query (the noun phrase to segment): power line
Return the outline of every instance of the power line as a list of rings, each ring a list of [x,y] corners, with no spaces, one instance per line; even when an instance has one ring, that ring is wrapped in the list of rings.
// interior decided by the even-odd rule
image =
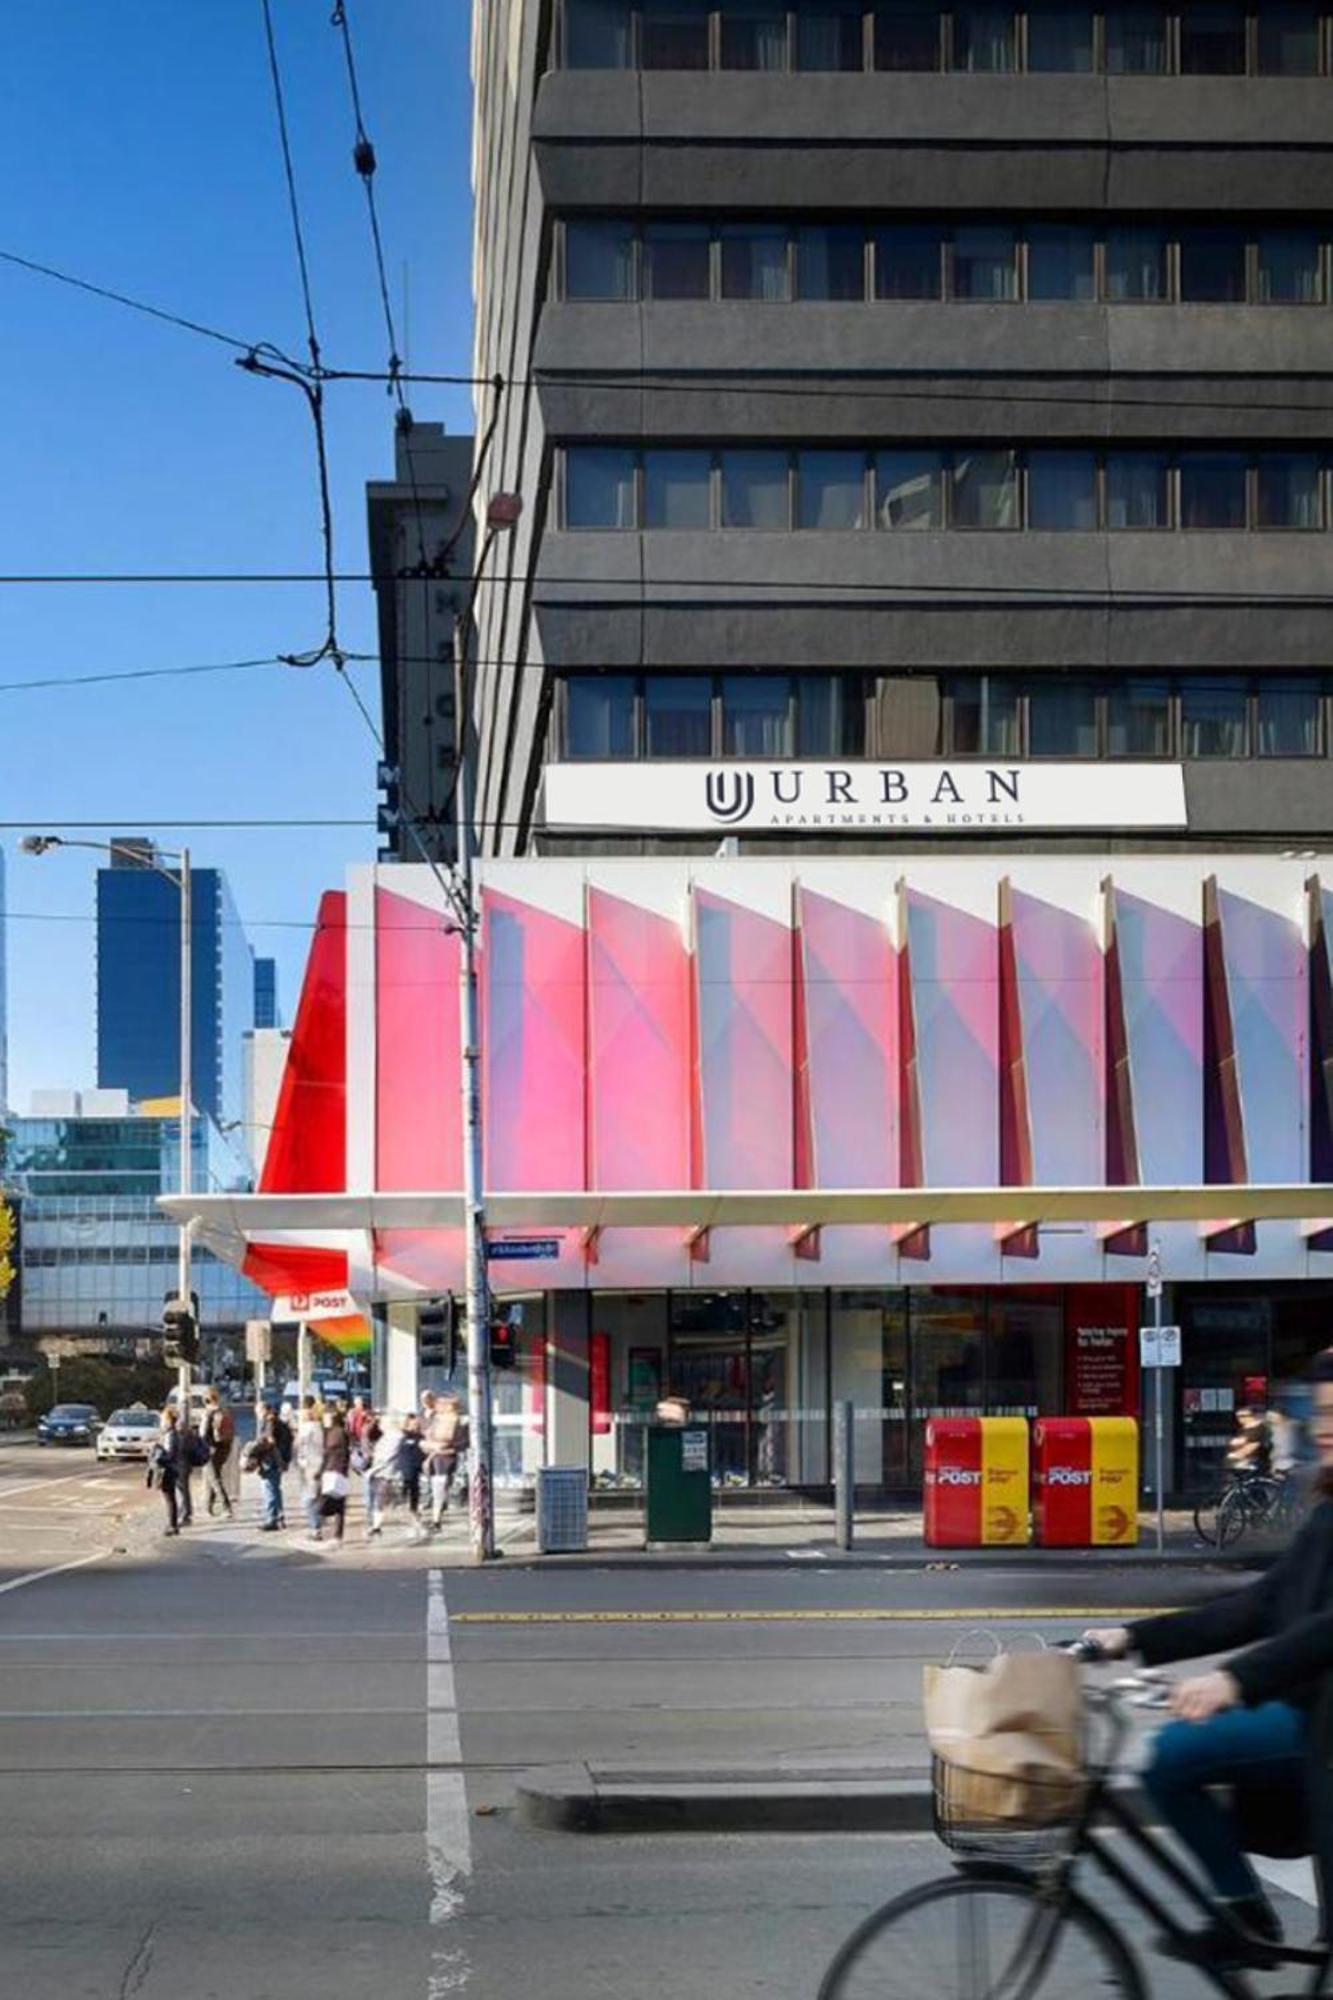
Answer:
[[[102,285],[10,250],[0,249],[0,261],[110,302],[242,352],[252,351],[256,344],[201,322],[107,286]]]
[[[375,828],[374,817],[323,817],[183,818],[169,819],[145,817],[130,810],[96,818],[74,819],[54,819],[39,813],[20,819],[0,820],[0,832],[30,832],[35,826],[56,831],[104,831],[132,825],[137,832],[200,830],[238,831],[265,830],[281,831],[326,828]]]
[[[15,682],[0,682],[0,694],[180,677],[221,674],[287,664],[278,654],[223,662],[118,670],[100,673],[65,676],[56,675]],[[358,654],[359,659],[371,656]]]

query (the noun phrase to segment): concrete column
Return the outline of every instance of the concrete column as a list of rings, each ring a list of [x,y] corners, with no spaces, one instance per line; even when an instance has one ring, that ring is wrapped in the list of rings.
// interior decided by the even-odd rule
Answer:
[[[546,1463],[550,1466],[588,1468],[590,1464],[589,1373],[591,1295],[582,1292],[549,1293],[547,1300],[547,1326]]]
[[[418,1346],[416,1326],[417,1310],[412,1303],[392,1303],[387,1309],[387,1326],[384,1407],[404,1414],[418,1407],[419,1389]]]

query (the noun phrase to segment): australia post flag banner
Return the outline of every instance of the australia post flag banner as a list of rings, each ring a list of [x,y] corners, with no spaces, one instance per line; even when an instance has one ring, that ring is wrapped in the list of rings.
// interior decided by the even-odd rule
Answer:
[[[1139,1440],[1137,1422],[1125,1417],[1039,1419],[1033,1430],[1034,1477],[1033,1494],[1037,1541],[1043,1546],[1135,1546],[1138,1539]]]
[[[928,1421],[925,1435],[924,1540],[930,1546],[1026,1545],[1030,1537],[1028,1424],[1023,1418],[935,1418]]]

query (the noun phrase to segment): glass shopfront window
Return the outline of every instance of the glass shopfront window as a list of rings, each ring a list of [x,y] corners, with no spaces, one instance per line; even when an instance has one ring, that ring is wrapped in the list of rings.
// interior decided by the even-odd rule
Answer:
[[[545,1460],[546,1328],[545,1297],[540,1294],[506,1301],[496,1308],[514,1328],[514,1367],[492,1370],[494,1478],[496,1488],[513,1489],[532,1485]]]

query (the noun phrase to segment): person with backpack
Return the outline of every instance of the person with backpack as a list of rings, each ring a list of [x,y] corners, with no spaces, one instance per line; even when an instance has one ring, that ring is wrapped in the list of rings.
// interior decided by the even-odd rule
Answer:
[[[162,1412],[160,1433],[150,1455],[147,1477],[149,1486],[156,1485],[162,1494],[167,1516],[166,1536],[176,1536],[180,1533],[181,1519],[178,1497],[185,1456],[176,1408],[169,1404]]]
[[[227,1485],[226,1470],[234,1449],[235,1427],[231,1412],[223,1406],[218,1389],[212,1386],[209,1391],[203,1426],[203,1436],[209,1453],[204,1468],[208,1512],[211,1517],[220,1511],[225,1518],[231,1518],[233,1511]]]
[[[266,1410],[261,1413],[258,1435],[247,1448],[245,1459],[246,1468],[258,1473],[263,1489],[264,1517],[261,1524],[262,1531],[274,1532],[285,1526],[282,1484],[283,1471],[291,1455],[290,1430],[274,1412]],[[286,1434],[288,1442],[285,1458],[278,1434],[279,1426]]]
[[[397,1471],[402,1484],[403,1495],[412,1519],[413,1527],[420,1539],[421,1479],[426,1456],[420,1420],[413,1412],[405,1416],[397,1454]]]
[[[185,1528],[193,1524],[192,1478],[195,1471],[203,1469],[209,1461],[209,1448],[200,1430],[191,1422],[188,1403],[183,1413],[178,1412],[175,1429],[179,1447],[176,1474],[176,1488],[180,1525]]]

